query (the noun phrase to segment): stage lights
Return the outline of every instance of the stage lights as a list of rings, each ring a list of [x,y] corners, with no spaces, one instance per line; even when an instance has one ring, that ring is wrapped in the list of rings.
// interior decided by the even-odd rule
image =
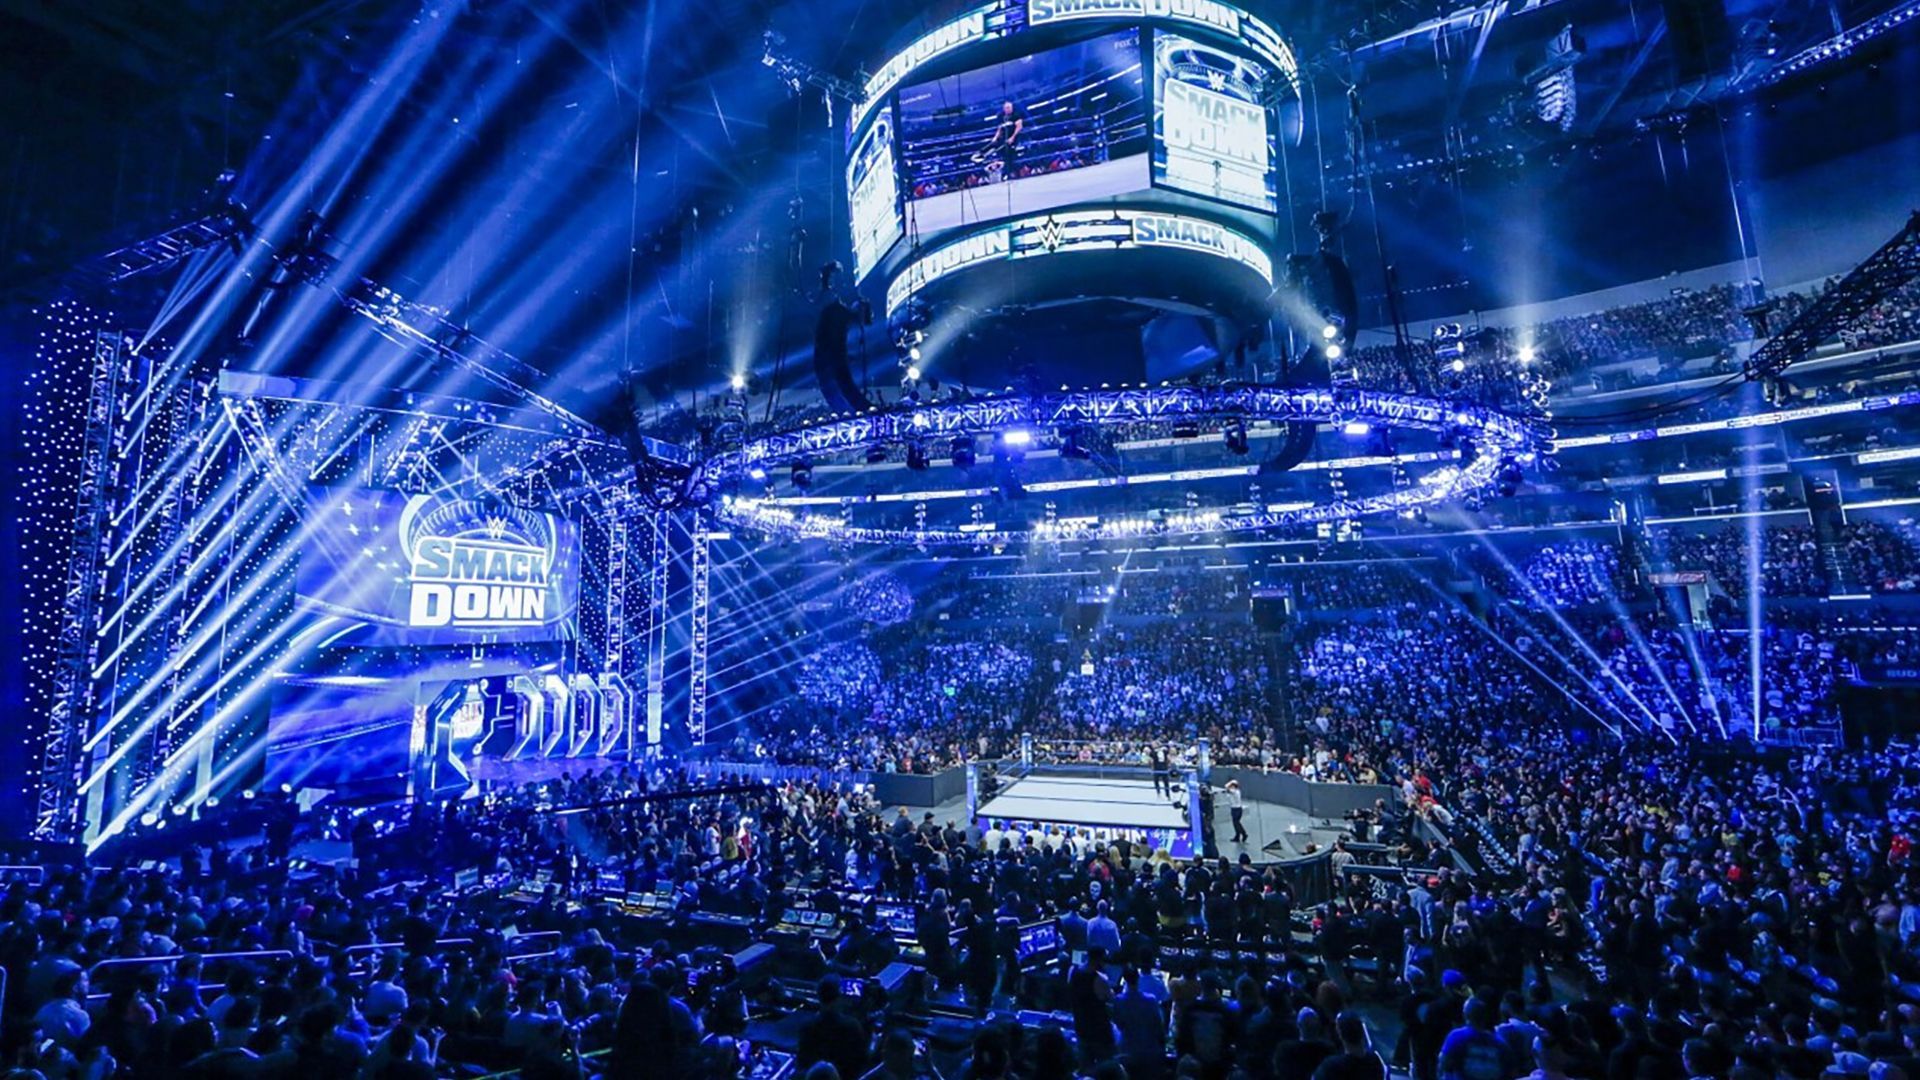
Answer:
[[[1330,323],[1322,328],[1321,336],[1325,340],[1330,342],[1336,340],[1340,335],[1340,330],[1337,325]]]
[[[731,376],[730,385],[732,390],[737,393],[745,390],[747,383],[745,375],[740,373],[736,373]]]
[[[1343,355],[1343,351],[1338,343],[1330,342],[1324,348],[1324,355],[1329,360],[1337,360]]]
[[[921,379],[922,375],[921,369],[916,365],[912,365],[907,368],[906,377],[910,382],[917,382]],[[916,360],[917,358],[917,349],[916,351]]]
[[[1368,422],[1361,420],[1346,421],[1342,426],[1342,434],[1352,437],[1364,437],[1370,433],[1372,429]]]
[[[748,471],[748,475],[750,479],[756,482],[765,482],[767,478],[767,474],[765,469],[759,466],[753,466]]]
[[[1523,365],[1532,363],[1537,357],[1537,349],[1531,344],[1520,345],[1517,351],[1517,359]]]
[[[1464,358],[1455,357],[1449,365],[1449,369],[1455,374],[1461,374],[1465,372],[1467,366]]]
[[[1022,428],[1008,429],[1004,434],[1004,441],[1008,447],[1023,448],[1031,444],[1032,440],[1032,434],[1029,430]]]

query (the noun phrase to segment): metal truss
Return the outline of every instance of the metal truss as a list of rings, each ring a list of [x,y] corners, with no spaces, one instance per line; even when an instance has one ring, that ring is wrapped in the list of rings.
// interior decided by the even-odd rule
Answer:
[[[1543,436],[1529,421],[1479,406],[1403,394],[1357,389],[1296,388],[1262,385],[1213,386],[1067,391],[1035,395],[1012,394],[869,411],[754,440],[735,451],[715,456],[701,466],[702,475],[712,489],[755,468],[762,470],[880,447],[994,433],[1017,428],[1031,429],[1037,442],[1044,432],[1062,427],[1094,427],[1204,419],[1347,422],[1354,419],[1429,430],[1463,429],[1482,440],[1483,448],[1513,454],[1532,452]]]
[[[898,409],[835,420],[747,444],[740,452],[707,463],[720,476],[906,441],[969,437],[1021,428],[1036,432],[1058,428],[1225,418],[1343,423],[1351,421],[1452,432],[1475,449],[1462,465],[1437,468],[1417,484],[1370,496],[1247,513],[1225,510],[1194,510],[1096,520],[1083,518],[1043,522],[1030,529],[878,529],[852,526],[840,517],[799,512],[765,499],[726,496],[714,516],[727,524],[787,538],[909,546],[990,545],[1166,537],[1257,530],[1354,519],[1460,499],[1493,487],[1510,467],[1531,463],[1550,434],[1529,421],[1475,405],[1359,389],[1330,390],[1263,386],[1222,386],[1066,392],[1033,396],[1012,395]]]
[[[704,746],[707,738],[709,621],[711,557],[709,534],[711,523],[710,515],[703,511],[695,514],[692,541],[691,577],[692,581],[688,729],[690,745]]]
[[[1920,211],[1911,215],[1900,232],[1829,289],[1795,319],[1753,352],[1743,369],[1749,381],[1777,376],[1792,364],[1810,355],[1817,346],[1845,327],[1920,273]]]
[[[654,514],[649,520],[651,534],[648,585],[648,602],[649,620],[646,644],[647,665],[645,679],[645,724],[635,742],[649,749],[661,742],[664,707],[667,620],[664,616],[669,592],[669,573],[671,565],[671,552],[668,515]]]
[[[605,620],[606,638],[605,667],[612,672],[622,672],[627,638],[625,594],[628,551],[629,523],[617,514],[607,520],[608,542],[608,553]]]
[[[233,245],[235,254],[253,228],[245,207],[236,203],[227,203],[211,213],[95,259],[84,268],[84,273],[108,284],[117,283],[138,275],[168,267],[198,252],[226,244]]]
[[[61,604],[52,691],[42,755],[33,835],[43,839],[66,839],[76,830],[81,749],[88,736],[95,700],[91,671],[95,661],[95,629],[102,597],[102,567],[113,489],[121,472],[114,453],[116,419],[124,366],[125,337],[119,330],[96,331],[91,368],[91,384],[80,458],[73,533]]]

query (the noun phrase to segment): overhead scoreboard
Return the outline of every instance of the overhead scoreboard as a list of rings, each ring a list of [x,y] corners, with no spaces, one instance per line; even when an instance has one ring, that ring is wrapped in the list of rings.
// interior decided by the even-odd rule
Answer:
[[[996,0],[974,7],[903,44],[869,76],[848,124],[846,181],[857,279],[887,269],[889,308],[921,283],[978,261],[1095,249],[1073,240],[1095,231],[1111,239],[1126,222],[1119,249],[1163,243],[1162,237],[1187,235],[1190,250],[1207,250],[1252,268],[1271,259],[1261,247],[1259,217],[1276,212],[1276,106],[1298,97],[1298,66],[1290,47],[1273,27],[1241,7],[1216,0]],[[1060,243],[1020,243],[1023,236],[1039,229],[1061,233]],[[1102,219],[1089,216],[1095,207],[1116,211]]]

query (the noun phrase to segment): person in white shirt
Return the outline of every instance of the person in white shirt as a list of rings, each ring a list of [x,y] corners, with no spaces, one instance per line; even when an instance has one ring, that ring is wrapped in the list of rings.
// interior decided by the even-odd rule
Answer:
[[[1243,795],[1237,779],[1228,781],[1225,788],[1234,832],[1232,839],[1236,844],[1248,841],[1249,835],[1243,824],[1244,808]]]

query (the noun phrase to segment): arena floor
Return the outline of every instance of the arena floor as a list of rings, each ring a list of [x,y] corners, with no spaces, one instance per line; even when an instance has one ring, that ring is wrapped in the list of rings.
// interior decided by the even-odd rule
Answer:
[[[1214,832],[1221,854],[1234,859],[1243,851],[1258,861],[1293,858],[1307,854],[1309,844],[1324,850],[1344,830],[1343,823],[1314,818],[1295,808],[1247,800],[1243,820],[1249,836],[1244,844],[1231,843],[1232,827],[1224,793],[1215,789]],[[1097,799],[1088,800],[1084,791],[1048,794],[1045,810],[1023,810],[1042,820],[1066,821],[1069,813],[1058,799],[1063,794],[1076,796],[1075,801],[1097,803],[1100,810],[1132,812],[1132,804],[1119,804],[1114,800],[1140,797],[1129,791],[1095,792]],[[1151,781],[1098,780],[1063,778],[1074,785],[1099,784],[1128,784],[1144,790],[1145,812],[1163,808],[1169,816],[1165,825],[1157,824],[1151,827],[1183,827],[1185,810],[1177,810],[1153,794]],[[983,811],[994,816],[1015,817],[1006,800],[1017,794],[1023,801],[1045,793],[1023,785],[1062,783],[1063,777],[1028,778],[1009,786],[987,803]],[[935,806],[909,806],[910,815],[917,819],[924,812],[933,812],[937,821],[963,824],[968,813],[964,795]]]

